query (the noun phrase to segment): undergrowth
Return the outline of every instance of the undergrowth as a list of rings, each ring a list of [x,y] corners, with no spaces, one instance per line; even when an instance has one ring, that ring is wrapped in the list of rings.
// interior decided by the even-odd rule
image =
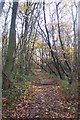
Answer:
[[[71,84],[69,84],[68,77],[65,76],[64,79],[59,81],[60,84],[63,90],[64,97],[65,96],[74,94],[75,95],[76,95],[77,89],[77,85],[78,85],[77,81],[73,81],[73,83]]]
[[[22,95],[23,97],[23,95],[26,89],[27,91],[29,86],[30,85],[34,82],[32,81],[38,81],[39,80],[38,77],[37,77],[32,73],[30,72],[29,74],[25,75],[26,74],[22,74],[18,71],[16,71],[12,73],[12,79],[14,86],[6,90],[3,90],[2,92],[3,98],[3,102],[6,102],[9,106],[15,101],[16,102]]]

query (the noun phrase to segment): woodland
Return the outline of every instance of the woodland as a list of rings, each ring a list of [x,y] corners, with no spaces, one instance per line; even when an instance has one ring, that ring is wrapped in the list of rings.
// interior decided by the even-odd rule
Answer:
[[[2,41],[0,44],[2,55],[2,108],[0,106],[0,112],[2,110],[1,117],[2,115],[2,120],[25,120],[29,118],[33,118],[34,120],[38,118],[43,119],[58,118],[60,119],[69,118],[77,120],[80,119],[80,61],[80,2],[77,0],[48,0],[39,1],[21,0],[17,1],[13,0],[2,0],[0,3],[0,22],[2,37]],[[3,44],[1,48],[1,43]],[[0,64],[1,66],[1,61]]]

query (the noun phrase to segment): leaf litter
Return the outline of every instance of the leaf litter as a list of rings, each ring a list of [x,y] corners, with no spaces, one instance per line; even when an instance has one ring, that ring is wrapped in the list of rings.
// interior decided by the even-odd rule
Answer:
[[[36,72],[36,76],[38,75],[39,78],[41,78],[41,84],[40,82],[38,86],[36,83],[36,81],[35,80],[35,84],[32,84],[28,85],[28,86],[23,94],[20,98],[16,100],[16,103],[14,100],[13,107],[14,105],[13,109],[12,106],[8,106],[6,102],[6,98],[3,98],[4,103],[3,108],[3,112],[6,114],[3,114],[3,120],[4,120],[5,117],[6,119],[7,120],[9,118],[14,118],[15,120],[19,118],[74,118],[76,117],[77,109],[77,104],[75,100],[74,104],[68,99],[67,101],[64,97],[62,93],[62,90],[60,85],[56,82],[55,78],[53,78],[47,75],[47,76],[43,73],[40,71]],[[42,83],[47,83],[47,85],[42,85]]]

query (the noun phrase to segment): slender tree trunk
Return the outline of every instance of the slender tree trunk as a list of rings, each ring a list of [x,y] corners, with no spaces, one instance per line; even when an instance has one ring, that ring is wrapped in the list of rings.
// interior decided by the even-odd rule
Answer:
[[[47,35],[47,43],[50,49],[51,53],[51,55],[55,64],[54,64],[57,71],[61,79],[62,79],[62,75],[60,69],[59,68],[59,64],[57,64],[58,60],[59,59],[55,59],[55,57],[51,47],[50,39],[48,29],[46,24],[46,20],[45,7],[45,2],[43,2],[43,10],[44,18],[45,28]],[[57,62],[56,63],[56,61],[57,61]]]
[[[79,114],[80,112],[80,1],[78,4],[78,94],[79,100],[78,109]],[[80,113],[78,117],[79,119],[80,117]]]
[[[73,68],[72,74],[74,82],[76,79],[77,81],[77,42],[76,29],[77,16],[77,8],[76,1],[74,0],[74,4],[76,9],[75,13],[76,12],[75,16],[74,14],[73,7],[73,2],[71,8],[72,15],[73,29],[73,33],[74,37],[73,35],[74,39],[73,38],[74,42],[73,40],[74,44],[74,47],[73,45],[74,49],[74,55]]]
[[[3,3],[3,0],[1,0],[0,5],[0,15],[1,17],[2,10],[4,6],[5,0],[4,1]]]
[[[63,56],[65,60],[66,65],[69,70],[69,72],[71,72],[71,68],[66,58],[65,49],[64,50],[64,45],[61,38],[61,34],[60,23],[58,10],[60,8],[58,8],[61,2],[59,2],[56,6],[56,11],[58,24],[58,34],[61,46],[61,47],[63,51]]]
[[[75,23],[74,21],[73,25],[74,23],[73,27],[74,25],[73,31],[74,29],[74,56],[73,69],[73,73],[74,79],[73,77],[74,81],[77,79],[77,42],[76,35],[76,31],[75,26],[76,28]]]
[[[80,1],[78,4],[78,77],[80,83]]]

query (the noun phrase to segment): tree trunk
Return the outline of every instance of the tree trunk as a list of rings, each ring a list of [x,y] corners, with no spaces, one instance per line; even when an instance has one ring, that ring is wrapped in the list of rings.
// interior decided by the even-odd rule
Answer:
[[[2,10],[4,6],[5,0],[4,1],[3,3],[3,0],[1,0],[0,5],[0,15],[1,17]]]
[[[3,89],[4,89],[8,88],[8,84],[6,84],[10,81],[11,77],[11,74],[14,62],[13,57],[14,53],[15,55],[16,43],[16,34],[15,25],[17,10],[18,2],[13,2],[12,15],[11,23],[10,30],[9,39],[9,43],[8,47],[6,60],[5,64],[3,68],[3,74],[4,72],[3,77]],[[5,77],[6,75],[6,79]]]
[[[78,111],[80,111],[80,2],[78,3],[78,97],[79,97]],[[80,114],[78,114],[79,115],[78,118],[80,118]],[[79,113],[80,113],[80,112]]]

